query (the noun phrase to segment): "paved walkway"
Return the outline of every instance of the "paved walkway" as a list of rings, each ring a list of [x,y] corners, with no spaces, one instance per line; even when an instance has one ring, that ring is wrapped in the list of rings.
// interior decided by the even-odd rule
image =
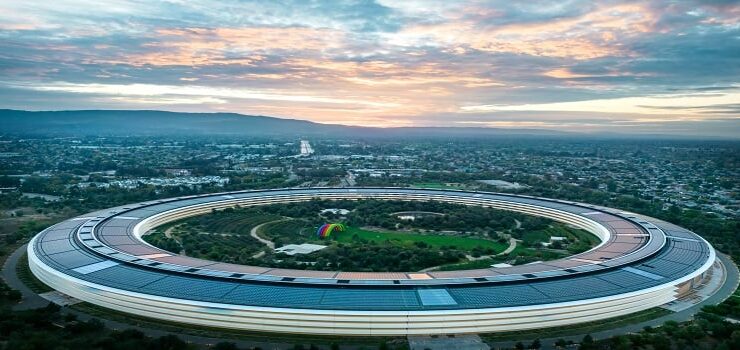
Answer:
[[[23,300],[13,307],[14,310],[24,310],[40,308],[48,305],[49,301],[41,297],[25,285],[18,277],[16,271],[20,259],[26,251],[28,244],[24,244],[11,254],[4,263],[2,270],[2,277],[6,284],[12,288],[21,292]]]
[[[509,246],[502,252],[495,255],[495,256],[499,256],[508,254],[512,252],[517,246],[517,240],[513,238],[510,238],[509,241]]]
[[[181,240],[172,234],[173,230],[181,225],[179,223],[178,225],[174,225],[166,229],[164,232],[165,237],[170,238],[168,239],[173,239],[179,244],[182,249],[180,250],[179,254],[183,255],[187,255]]]
[[[514,219],[516,227],[514,228],[518,229],[521,228],[522,224],[519,220],[515,219]]]
[[[509,238],[509,246],[503,251],[499,253],[491,255],[484,255],[477,257],[472,257],[474,256],[468,254],[466,255],[466,259],[470,261],[474,261],[486,259],[504,255],[511,253],[517,246],[517,240],[513,238]]]
[[[264,225],[276,222],[288,220],[286,219],[279,219],[277,220],[271,221],[260,224],[254,227],[250,230],[250,236],[254,238],[265,245],[271,249],[275,249],[275,243],[267,239],[263,238],[258,235],[258,230]]]

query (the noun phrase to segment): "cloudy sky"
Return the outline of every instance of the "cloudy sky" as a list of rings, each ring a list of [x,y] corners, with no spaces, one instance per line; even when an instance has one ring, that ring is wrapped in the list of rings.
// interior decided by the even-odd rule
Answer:
[[[740,5],[732,1],[408,1],[343,1],[65,0],[43,1],[0,1],[0,108],[39,110],[82,109],[155,109],[179,111],[224,111],[312,120],[317,122],[375,126],[449,126],[565,129],[588,132],[669,133],[740,137]]]

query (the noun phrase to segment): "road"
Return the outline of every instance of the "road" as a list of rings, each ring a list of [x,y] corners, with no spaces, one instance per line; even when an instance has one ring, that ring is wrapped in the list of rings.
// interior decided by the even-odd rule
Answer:
[[[301,140],[300,143],[300,155],[303,156],[308,156],[313,155],[314,151],[308,140]]]
[[[21,292],[22,296],[22,301],[13,307],[14,310],[26,310],[40,308],[47,306],[49,302],[34,292],[23,283],[18,277],[16,272],[17,266],[21,258],[26,251],[27,247],[26,243],[13,252],[4,263],[2,270],[2,277],[6,284],[12,288]]]

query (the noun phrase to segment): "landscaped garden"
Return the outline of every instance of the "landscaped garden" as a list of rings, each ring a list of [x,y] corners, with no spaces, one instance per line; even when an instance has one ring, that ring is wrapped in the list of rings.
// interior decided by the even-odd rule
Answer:
[[[249,265],[299,269],[355,271],[390,271],[453,270],[489,267],[493,264],[521,264],[536,261],[556,259],[588,249],[598,243],[598,239],[588,232],[543,218],[495,209],[434,202],[381,201],[374,200],[346,201],[312,200],[307,202],[244,208],[235,207],[177,221],[152,230],[144,239],[151,244],[173,252],[205,259]],[[326,246],[310,253],[290,255],[273,249],[291,245],[300,245],[305,243]],[[317,236],[317,229],[325,223],[341,223],[341,230],[335,228],[328,237]]]

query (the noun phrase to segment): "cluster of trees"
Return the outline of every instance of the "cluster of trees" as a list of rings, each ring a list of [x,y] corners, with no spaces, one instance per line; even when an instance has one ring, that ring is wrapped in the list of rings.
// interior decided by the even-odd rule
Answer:
[[[358,238],[353,240],[351,244],[338,243],[309,255],[297,255],[292,257],[283,255],[272,255],[266,258],[253,261],[255,265],[297,269],[386,272],[411,271],[417,271],[424,268],[458,262],[465,256],[464,252],[447,246],[442,249],[432,248],[422,242],[418,242],[413,247],[399,247],[386,242],[380,243],[366,241]]]
[[[62,315],[59,308],[53,304],[41,309],[25,311],[9,311],[9,305],[5,304],[0,307],[0,312],[3,316],[0,320],[0,349],[17,350],[73,349],[77,350],[98,349],[123,350],[135,349],[144,350],[193,350],[200,347],[187,342],[174,335],[167,335],[156,338],[147,336],[140,331],[132,329],[120,330],[113,330],[105,327],[101,321],[94,319],[87,321],[78,321],[74,315]],[[209,349],[220,350],[239,350],[233,343],[223,342],[215,345]]]
[[[465,251],[454,246],[431,247],[421,241],[411,246],[402,246],[390,241],[369,241],[354,235],[349,242],[338,243],[333,240],[322,240],[319,244],[330,244],[327,248],[311,254],[290,256],[273,252],[249,236],[249,230],[262,223],[269,223],[260,229],[261,235],[275,242],[276,248],[285,244],[318,241],[315,235],[315,228],[328,221],[341,220],[352,226],[381,226],[390,229],[403,228],[452,234],[482,235],[492,239],[498,237],[497,231],[504,231],[525,241],[525,246],[537,247],[552,235],[568,236],[569,246],[581,251],[590,248],[590,241],[580,241],[581,236],[589,233],[576,234],[571,230],[548,219],[494,209],[435,202],[380,201],[376,200],[348,201],[315,200],[304,202],[241,208],[237,207],[225,209],[179,221],[146,236],[147,242],[167,250],[205,259],[240,264],[299,269],[388,272],[413,271],[435,266],[455,264],[465,261],[466,254],[476,257],[495,254],[492,248],[475,247]],[[563,256],[563,252],[541,252],[525,249],[495,259],[484,259],[488,263],[503,262],[519,264],[546,259],[554,259]],[[339,208],[351,210],[345,217],[320,212],[327,208]],[[424,213],[415,220],[402,220],[397,217],[400,212]],[[162,233],[167,229],[174,238],[168,238]],[[265,251],[259,258],[252,257],[260,251]],[[489,265],[475,264],[475,268]]]
[[[720,316],[725,317],[731,317],[735,319],[740,319],[740,295],[736,294],[726,300],[726,301],[719,305],[712,305],[704,307],[704,311]]]
[[[740,261],[740,220],[721,218],[715,214],[694,209],[681,208],[677,206],[671,206],[666,210],[662,201],[644,199],[630,195],[617,195],[547,179],[548,178],[533,177],[518,178],[512,179],[529,184],[532,188],[525,190],[527,195],[531,195],[577,201],[617,208],[643,214],[667,221],[692,230],[710,241],[714,247],[732,256],[735,261]]]
[[[144,241],[154,246],[171,252],[178,253],[182,251],[183,247],[176,239],[172,238],[166,236],[161,228],[144,236],[143,237]]]
[[[668,321],[658,328],[647,327],[643,332],[617,336],[595,342],[592,337],[587,336],[581,341],[579,349],[584,350],[612,350],[645,349],[663,350],[680,349],[712,349],[723,350],[740,349],[740,324],[731,323],[714,314],[706,312],[700,312],[692,322],[680,323],[673,321]]]
[[[12,289],[4,283],[0,283],[0,304],[5,304],[16,303],[20,301],[22,297],[22,295],[19,291]]]
[[[452,231],[472,233],[477,232],[490,232],[516,229],[516,221],[520,222],[522,231],[543,229],[552,224],[552,220],[518,213],[479,207],[472,207],[433,201],[423,202],[367,200],[357,201],[333,201],[316,199],[306,202],[265,206],[260,209],[265,212],[288,217],[311,220],[322,219],[319,215],[320,211],[327,208],[340,208],[350,210],[349,214],[342,218],[348,225],[359,227],[366,226],[380,227],[390,229],[399,227],[410,229],[418,229],[432,231]],[[399,212],[424,212],[437,213],[442,215],[420,215],[414,220],[403,220],[392,214]],[[326,219],[340,219],[339,215],[327,213],[322,215]]]
[[[278,221],[265,224],[261,229],[259,234],[273,241],[276,247],[280,247],[287,244],[303,243],[315,240],[319,240],[316,235],[316,228],[325,223],[320,220],[291,219],[291,220]]]
[[[250,261],[252,255],[265,248],[264,244],[250,237],[250,230],[260,224],[278,219],[280,216],[266,213],[258,208],[228,208],[223,210],[213,211],[209,214],[184,219],[156,229],[151,233],[143,237],[150,244],[169,251],[177,253],[183,252],[187,255],[210,260],[244,264]],[[171,237],[166,236],[164,231],[169,231]]]
[[[370,242],[355,236],[350,243],[338,243],[331,241],[322,241],[322,244],[331,243],[329,248],[307,255],[288,256],[267,251],[265,255],[256,259],[251,256],[262,247],[260,242],[241,242],[242,237],[219,236],[220,233],[235,234],[244,234],[259,222],[266,222],[282,217],[289,217],[294,219],[271,223],[261,229],[261,234],[273,240],[278,247],[288,243],[300,243],[316,240],[314,228],[328,220],[339,219],[327,213],[319,214],[323,209],[334,207],[352,210],[345,220],[352,225],[371,224],[376,220],[391,220],[398,223],[404,222],[390,214],[401,211],[441,211],[446,215],[433,215],[442,219],[448,229],[475,228],[480,230],[484,227],[489,230],[492,224],[497,228],[514,228],[516,220],[507,212],[434,202],[423,203],[368,200],[364,201],[329,201],[319,199],[306,202],[264,206],[257,208],[232,208],[185,220],[185,233],[174,231],[188,255],[214,260],[244,264],[298,269],[360,271],[410,271],[457,262],[464,258],[466,252],[453,247],[431,247],[420,241],[412,247],[400,247],[388,242]],[[176,243],[161,236],[151,235],[149,241],[156,245]],[[489,249],[476,248],[470,253],[474,256],[495,253]],[[435,228],[435,221],[423,221],[422,227]],[[217,235],[193,234],[198,230],[214,233]],[[514,214],[517,220],[527,221],[529,217]],[[528,221],[528,226],[541,223]],[[241,230],[233,223],[241,223]],[[454,225],[455,220],[464,221]],[[476,209],[472,213],[467,209]]]
[[[347,216],[347,222],[354,226],[372,226],[388,228],[399,226],[434,231],[448,230],[462,232],[488,232],[510,230],[515,228],[517,219],[521,224],[523,230],[535,230],[547,227],[552,221],[544,218],[525,215],[517,213],[480,207],[472,207],[439,202],[412,202],[368,200],[357,202],[352,213]],[[413,211],[439,213],[443,215],[420,215],[414,221],[398,219],[393,213],[403,211]]]
[[[50,222],[46,221],[39,221],[31,220],[22,223],[11,233],[5,235],[5,242],[8,244],[13,244],[20,241],[32,236],[41,231],[50,225]]]
[[[107,188],[99,187],[79,188],[71,185],[76,183],[80,180],[66,174],[48,178],[35,176],[27,178],[20,187],[20,191],[0,194],[0,209],[14,209],[24,207],[28,207],[48,213],[56,214],[61,220],[70,217],[105,208],[132,203],[179,196],[235,190],[282,187],[287,185],[283,176],[279,174],[264,176],[247,175],[230,177],[230,183],[223,187],[209,184],[205,184],[195,188],[184,186],[177,186],[157,187],[150,185],[143,185],[136,188],[123,190],[119,188],[111,187]],[[61,200],[53,202],[46,202],[41,199],[24,198],[20,192],[28,192],[48,194],[61,196]],[[5,176],[0,177],[10,184],[16,184],[15,179]]]

